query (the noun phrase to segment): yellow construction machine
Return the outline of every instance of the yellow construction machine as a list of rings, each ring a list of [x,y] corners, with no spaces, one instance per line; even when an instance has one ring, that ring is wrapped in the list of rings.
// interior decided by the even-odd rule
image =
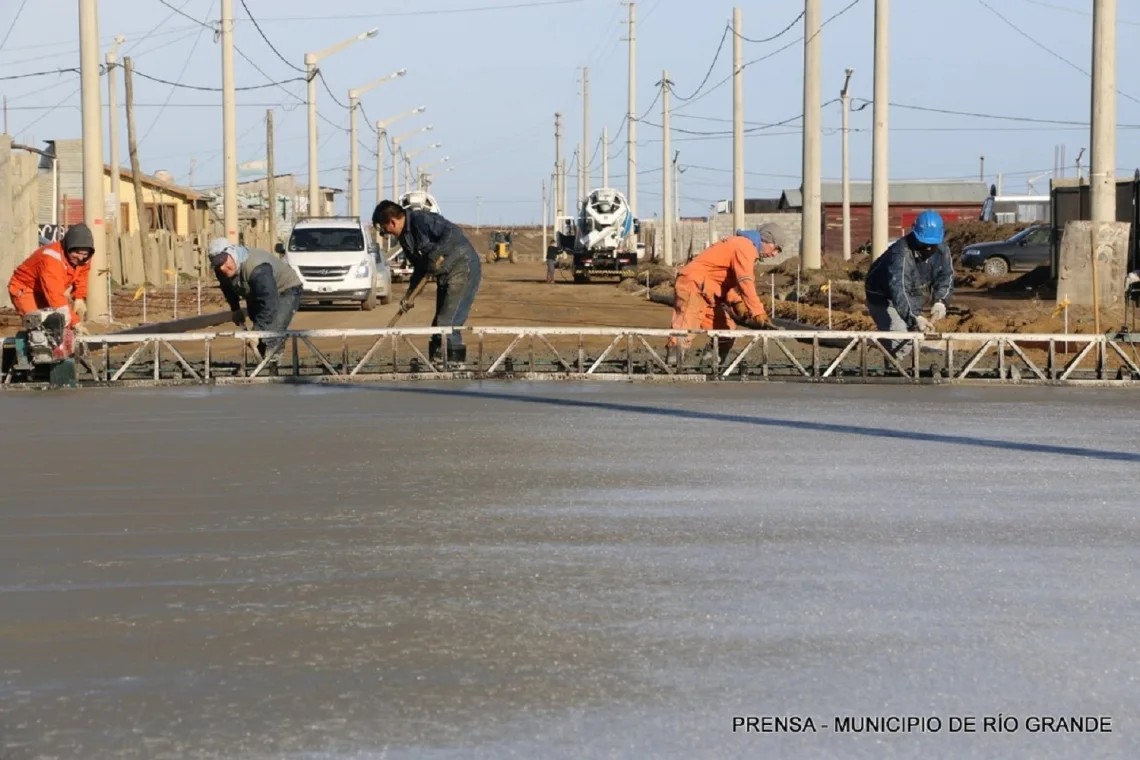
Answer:
[[[515,257],[512,244],[512,232],[508,231],[499,230],[492,232],[491,238],[491,248],[486,257],[487,263],[494,263],[505,259],[511,263],[515,263]]]

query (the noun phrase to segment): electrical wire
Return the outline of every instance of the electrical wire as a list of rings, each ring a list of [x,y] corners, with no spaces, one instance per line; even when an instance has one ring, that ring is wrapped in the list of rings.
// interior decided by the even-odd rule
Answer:
[[[189,53],[184,61],[181,69],[176,80],[180,83],[188,68],[192,59],[194,53],[201,41],[203,31],[210,30],[210,26],[204,22],[202,23],[203,29],[199,30]],[[146,140],[165,111],[165,105],[170,102],[177,88],[173,87],[168,91],[166,102],[155,115],[150,124],[141,137],[137,142],[140,147]],[[211,0],[210,6],[206,13],[207,19],[212,12],[215,4],[215,0]]]
[[[385,18],[433,15],[456,15],[483,12],[529,9],[550,6],[580,4],[586,0],[541,0],[537,2],[521,2],[512,4],[483,6],[467,8],[406,11],[386,11],[380,13],[312,16],[277,17],[263,17],[262,22],[311,21],[318,21]]]
[[[334,93],[324,77],[322,72],[319,68],[315,69],[316,75],[320,80],[324,86],[325,89],[336,104],[347,110],[349,109],[348,104],[341,102]]]
[[[20,18],[26,4],[27,4],[27,0],[22,0],[22,1],[2,41],[0,41],[0,49],[1,51],[7,42]]]
[[[803,34],[801,36],[765,55],[741,64],[741,71],[751,66],[769,59],[804,40]],[[704,93],[696,96],[676,107],[680,110],[688,107],[714,92],[733,79],[734,74],[730,74]],[[813,38],[821,32],[828,24],[842,16],[861,2],[863,0],[853,0],[849,4],[829,17],[821,23],[820,30],[813,34]]]
[[[681,96],[673,92],[674,97],[678,100],[683,102],[691,100],[697,96],[708,81],[715,67],[715,65],[723,48],[725,41],[730,30],[730,26],[726,25],[712,61],[701,82],[692,95],[687,96]]]
[[[1091,73],[1066,58],[1052,49],[1038,41],[990,5],[984,0],[977,0],[981,5],[986,8],[1012,29],[1037,47],[1043,50],[1053,57],[1061,61],[1075,70],[1091,78]],[[1117,89],[1115,93],[1140,105],[1140,100]]]
[[[224,89],[220,87],[210,87],[194,85],[181,84],[143,73],[136,69],[133,73],[145,79],[159,83],[180,88],[198,91],[215,92],[220,92]],[[292,82],[306,81],[304,77],[294,77],[294,78],[257,85],[234,87],[235,91],[247,91],[265,89],[278,86]]]
[[[246,0],[240,0],[242,6],[256,30],[266,44],[281,61],[296,71],[307,74],[306,70],[292,63],[282,55],[265,34],[258,22],[248,7]]]
[[[765,43],[774,41],[788,32],[802,20],[806,14],[803,10],[797,17],[778,33],[767,38],[761,39],[752,39],[747,37],[732,30],[735,36],[746,42],[753,43]]]

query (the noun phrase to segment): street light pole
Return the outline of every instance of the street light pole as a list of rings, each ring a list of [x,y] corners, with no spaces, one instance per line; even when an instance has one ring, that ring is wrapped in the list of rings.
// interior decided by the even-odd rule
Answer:
[[[112,167],[108,205],[108,220],[116,233],[121,232],[121,217],[119,201],[120,179],[120,165],[118,115],[115,68],[117,64],[117,52],[120,45],[125,41],[125,36],[115,36],[113,48],[105,56],[107,76],[108,104],[109,146],[110,163]]]
[[[232,0],[222,0],[221,39],[222,49],[223,97],[223,217],[226,237],[233,243],[238,243],[237,184],[237,147],[235,75],[234,71],[233,20]]]
[[[359,158],[357,124],[357,112],[361,95],[381,84],[406,75],[407,69],[402,69],[373,81],[360,88],[348,90],[350,115],[350,214],[354,217],[360,217],[359,167]]]
[[[105,247],[105,210],[103,150],[101,121],[98,18],[96,0],[78,0],[79,20],[82,132],[82,164],[84,221],[91,230],[94,240],[94,250],[89,278],[88,298],[89,314],[109,319],[109,307],[107,289],[107,253]],[[68,220],[63,218],[62,223],[67,224]]]
[[[391,143],[392,163],[392,180],[393,201],[398,202],[399,194],[399,157],[400,153],[399,146],[403,141],[423,132],[432,130],[434,126],[430,125],[401,135],[392,139]]]
[[[310,216],[318,216],[319,209],[318,129],[316,100],[317,96],[316,81],[318,74],[317,64],[323,59],[342,50],[359,41],[377,36],[379,30],[374,28],[316,53],[305,53],[304,62],[306,71],[307,85],[308,141],[308,201],[309,207],[308,212]]]

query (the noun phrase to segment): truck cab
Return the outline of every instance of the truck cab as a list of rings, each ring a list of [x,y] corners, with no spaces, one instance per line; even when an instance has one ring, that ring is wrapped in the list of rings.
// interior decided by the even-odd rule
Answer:
[[[303,284],[302,303],[331,305],[335,302],[347,302],[357,304],[364,310],[374,309],[379,298],[387,301],[389,294],[379,280],[376,247],[370,244],[369,234],[357,217],[311,217],[298,220],[291,231],[287,243],[277,245],[276,250],[297,273]]]

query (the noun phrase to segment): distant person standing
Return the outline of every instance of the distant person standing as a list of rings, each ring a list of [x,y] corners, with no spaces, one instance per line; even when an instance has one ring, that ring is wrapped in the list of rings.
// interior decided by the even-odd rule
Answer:
[[[918,214],[910,233],[894,242],[870,267],[865,278],[865,292],[868,311],[879,331],[930,332],[934,323],[945,317],[953,288],[953,266],[950,252],[944,241],[944,222],[936,211],[926,210]],[[912,344],[900,340],[888,342],[888,351],[895,357],[904,357],[910,353]],[[929,294],[933,303],[930,320],[921,314]]]
[[[555,280],[555,275],[559,250],[556,245],[551,244],[547,247],[545,255],[546,271],[546,283],[553,284]]]
[[[436,307],[432,326],[460,327],[465,324],[481,281],[481,261],[475,249],[459,227],[436,212],[402,207],[391,200],[385,200],[376,206],[372,218],[373,224],[386,234],[397,238],[413,270],[408,286],[408,295],[401,302],[401,309],[405,311],[413,307],[414,295],[408,300],[422,280],[432,273],[436,278]],[[448,359],[462,364],[466,358],[466,348],[459,333],[448,333]],[[434,362],[441,357],[442,341],[438,335],[433,335],[429,343],[429,359]]]

